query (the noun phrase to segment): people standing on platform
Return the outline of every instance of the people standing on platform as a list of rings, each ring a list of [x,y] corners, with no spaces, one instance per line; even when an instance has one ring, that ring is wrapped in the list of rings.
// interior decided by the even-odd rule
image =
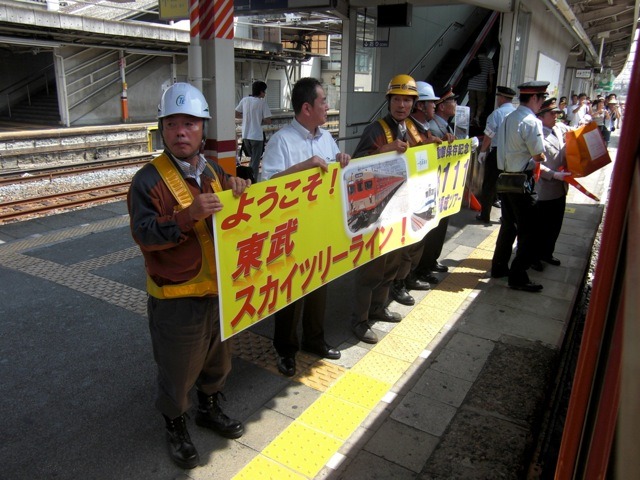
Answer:
[[[518,86],[520,104],[516,110],[507,116],[497,134],[497,159],[498,169],[508,173],[524,173],[527,178],[528,188],[520,193],[501,193],[502,221],[492,261],[491,276],[495,278],[508,276],[508,283],[511,288],[530,292],[540,292],[543,286],[530,280],[527,270],[536,259],[537,239],[536,229],[538,225],[534,189],[534,171],[536,163],[545,161],[542,124],[536,115],[545,99],[549,82],[539,81],[531,81]],[[509,268],[513,242],[517,237],[518,243],[516,255]]]
[[[614,130],[619,127],[620,120],[622,116],[620,106],[616,98],[616,94],[610,94],[606,100],[606,106],[610,113],[610,132],[616,131]]]
[[[563,221],[566,203],[566,197],[569,185],[563,179],[571,174],[567,169],[565,154],[565,133],[571,129],[563,123],[556,120],[561,111],[556,105],[556,98],[550,98],[543,103],[537,115],[543,126],[544,149],[546,161],[540,164],[540,177],[535,186],[537,197],[536,207],[538,212],[539,224],[537,228],[538,241],[536,243],[536,258],[557,267],[562,262],[554,256],[555,245],[560,233]]]
[[[579,103],[577,94],[572,94],[571,97],[571,101],[568,105],[566,109],[566,122],[569,126],[572,123],[574,114],[573,115],[573,110]]]
[[[567,112],[568,106],[567,101],[567,97],[563,96],[561,96],[559,101],[559,105],[558,106],[560,110],[560,113],[558,113],[557,120],[561,122],[566,124],[568,123],[567,118]]]
[[[411,245],[402,248],[400,264],[396,276],[390,289],[390,296],[400,303],[408,301],[410,306],[416,302],[408,291],[412,290],[429,290],[432,284],[438,283],[438,279],[428,272],[423,275],[416,274],[415,270],[418,265],[424,249],[424,239]],[[422,81],[416,81],[418,97],[414,104],[410,118],[416,125],[421,134],[425,136],[422,144],[433,143],[439,144],[443,141],[429,132],[429,122],[435,114],[435,102],[440,99],[435,95],[432,85]]]
[[[595,104],[594,109],[591,113],[591,117],[598,127],[603,137],[606,147],[610,141],[611,127],[611,117],[612,119],[611,111],[605,107],[605,102],[604,98],[599,98]]]
[[[578,127],[586,123],[590,120],[590,109],[587,101],[587,97],[586,93],[580,93],[577,97],[577,102],[569,107],[570,117],[570,126],[574,128]]]
[[[352,157],[357,158],[392,151],[403,153],[409,148],[423,143],[426,139],[409,117],[418,94],[415,80],[411,76],[402,74],[392,78],[388,85],[386,96],[389,113],[383,118],[370,124],[366,127]],[[361,341],[372,344],[377,343],[378,339],[369,322],[377,321],[400,322],[402,317],[396,312],[391,312],[387,307],[390,287],[397,274],[401,259],[401,250],[395,250],[378,257],[359,267],[355,273],[355,279],[353,305],[353,333]],[[407,305],[413,298],[408,293],[404,300]]]
[[[328,131],[319,127],[327,122],[327,112],[329,108],[326,95],[320,82],[314,78],[302,78],[296,82],[292,90],[292,104],[294,111],[294,121],[274,134],[268,143],[263,159],[263,179],[267,180],[305,170],[318,168],[324,172],[328,172],[328,162],[339,162],[342,168],[349,163],[350,155],[340,152],[336,142]],[[327,287],[323,285],[275,313],[274,338],[274,346],[278,354],[278,370],[284,375],[290,377],[296,374],[296,352],[301,349],[324,358],[339,359],[341,355],[340,351],[326,344],[324,333]],[[303,335],[302,342],[299,342],[297,328],[300,315],[302,317]]]
[[[250,163],[254,181],[258,181],[259,177],[261,159],[264,151],[265,136],[262,127],[264,125],[271,124],[271,112],[265,99],[267,87],[266,83],[262,81],[254,81],[252,85],[252,92],[251,96],[244,97],[237,106],[235,110],[235,118],[242,119],[242,147],[251,158]]]
[[[482,46],[478,50],[477,56],[474,60],[478,61],[480,69],[479,73],[469,79],[468,84],[469,97],[470,117],[472,125],[480,125],[483,113],[485,109],[487,97],[487,93],[493,90],[495,70],[492,60],[487,55],[486,47]]]
[[[211,118],[207,101],[198,89],[186,83],[176,83],[164,92],[159,107],[159,127],[166,150],[134,175],[128,194],[128,205],[132,235],[142,252],[146,266],[148,299],[147,308],[153,352],[158,369],[156,406],[164,417],[171,459],[181,468],[190,469],[199,464],[199,456],[187,430],[185,416],[190,407],[190,392],[195,384],[199,404],[195,418],[196,424],[213,430],[227,438],[238,438],[245,432],[242,423],[225,415],[220,406],[222,392],[231,369],[231,354],[229,344],[221,341],[219,322],[218,291],[212,231],[212,215],[223,208],[217,193],[223,190],[231,190],[238,197],[251,183],[228,175],[216,164],[208,161],[201,153],[205,138],[207,121]]]
[[[489,223],[492,206],[499,206],[496,194],[496,183],[499,173],[497,166],[497,159],[496,146],[497,142],[496,135],[502,123],[507,116],[516,109],[512,102],[517,92],[507,86],[497,86],[496,99],[498,107],[491,113],[487,119],[483,141],[480,147],[477,159],[479,163],[484,165],[484,172],[480,202],[481,204],[481,212],[476,217],[477,220],[485,223]]]
[[[432,273],[444,273],[448,271],[448,267],[439,262],[439,260],[444,244],[449,221],[449,217],[445,217],[439,220],[438,225],[427,233],[424,240],[424,245],[423,252],[417,267],[415,269],[415,274],[421,278],[433,277]],[[451,142],[456,139],[453,128],[450,123],[455,116],[456,112],[457,102],[458,95],[454,94],[451,86],[446,86],[435,94],[440,98],[435,102],[435,112],[433,117],[429,122],[430,131],[433,135],[446,141]],[[433,281],[435,277],[431,279]]]

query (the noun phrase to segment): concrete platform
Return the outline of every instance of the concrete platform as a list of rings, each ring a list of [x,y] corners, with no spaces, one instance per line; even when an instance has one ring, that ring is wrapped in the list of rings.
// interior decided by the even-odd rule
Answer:
[[[265,478],[368,479],[462,479],[517,478],[526,467],[566,329],[604,208],[572,189],[556,254],[563,264],[530,275],[546,287],[540,295],[510,290],[504,280],[487,278],[501,211],[494,209],[492,225],[477,224],[474,211],[463,210],[453,218],[441,261],[451,269],[432,292],[414,292],[416,307],[390,306],[406,316],[400,324],[377,323],[374,327],[383,340],[375,347],[358,342],[349,329],[351,274],[330,284],[326,325],[328,342],[342,349],[342,359],[331,363],[306,354],[298,355],[301,374],[291,379],[278,375],[271,340],[273,322],[268,318],[234,342],[234,367],[227,386],[225,412],[245,422],[246,434],[238,440],[223,439],[188,422],[193,439],[201,455],[201,466],[185,473],[173,465],[166,452],[162,418],[153,407],[155,371],[146,322],[143,261],[129,234],[124,202],[0,227],[0,278],[4,287],[0,313],[0,368],[3,391],[0,401],[3,441],[0,447],[1,477],[9,479],[261,479]],[[605,198],[611,167],[604,168],[582,181],[591,191]]]

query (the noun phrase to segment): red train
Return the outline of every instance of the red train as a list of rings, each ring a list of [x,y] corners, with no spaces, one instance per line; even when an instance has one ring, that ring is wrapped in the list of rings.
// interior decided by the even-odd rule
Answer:
[[[352,230],[358,230],[367,226],[374,222],[382,212],[395,191],[399,188],[406,179],[404,176],[392,175],[368,171],[353,173],[347,184],[347,191],[349,207],[349,224]]]

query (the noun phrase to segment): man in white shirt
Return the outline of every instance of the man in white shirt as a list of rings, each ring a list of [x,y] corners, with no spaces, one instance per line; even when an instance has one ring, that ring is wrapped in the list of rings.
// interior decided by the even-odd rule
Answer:
[[[327,163],[337,161],[343,167],[349,163],[350,155],[340,152],[337,145],[329,132],[319,127],[326,123],[328,107],[326,95],[319,81],[314,78],[302,78],[294,85],[291,99],[295,117],[291,124],[284,127],[274,134],[268,142],[263,159],[263,173],[262,178],[266,180],[305,170],[319,168],[325,172],[329,171]],[[327,292],[326,286],[322,286],[275,313],[274,346],[278,354],[278,369],[283,375],[291,377],[296,373],[295,355],[299,348],[324,358],[339,359],[342,353],[327,344],[324,335],[324,322]],[[303,325],[303,338],[301,344],[298,338],[296,308],[300,302],[303,307],[302,321]]]
[[[271,112],[265,100],[267,86],[265,82],[261,81],[255,81],[252,85],[252,95],[242,99],[235,110],[235,118],[242,119],[242,131],[243,147],[246,152],[251,158],[250,164],[253,174],[253,179],[254,183],[258,181],[260,162],[264,149],[264,134],[262,128],[262,124],[271,124]]]
[[[575,128],[587,122],[586,116],[590,115],[590,111],[589,107],[587,103],[587,97],[586,93],[581,93],[578,97],[577,103],[570,106],[568,111],[571,113],[570,118],[570,126]]]

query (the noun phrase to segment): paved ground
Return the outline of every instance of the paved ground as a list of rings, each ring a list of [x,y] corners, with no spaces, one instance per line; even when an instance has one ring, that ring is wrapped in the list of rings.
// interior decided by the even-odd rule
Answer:
[[[461,479],[519,478],[525,471],[557,364],[558,353],[589,258],[594,236],[602,216],[602,206],[571,190],[563,230],[556,252],[563,264],[531,275],[546,286],[540,295],[508,290],[505,281],[486,278],[499,223],[483,226],[474,221],[476,212],[464,209],[452,220],[443,260],[451,269],[433,292],[415,292],[418,303],[414,308],[391,305],[406,316],[399,325],[376,323],[375,328],[384,340],[374,347],[357,342],[348,329],[349,299],[353,277],[347,274],[330,285],[327,341],[342,348],[343,356],[338,362],[326,362],[309,355],[299,355],[301,374],[290,380],[276,373],[270,340],[273,324],[268,319],[234,342],[234,367],[226,391],[228,413],[246,422],[246,434],[236,441],[226,440],[188,423],[201,457],[201,467],[183,473],[167,457],[162,420],[153,407],[154,369],[146,324],[143,263],[129,235],[125,204],[121,203],[0,227],[0,278],[4,289],[0,309],[0,378],[4,393],[0,398],[2,479],[183,479],[228,478]],[[594,173],[583,182],[590,190],[603,196],[609,183],[609,168]]]

